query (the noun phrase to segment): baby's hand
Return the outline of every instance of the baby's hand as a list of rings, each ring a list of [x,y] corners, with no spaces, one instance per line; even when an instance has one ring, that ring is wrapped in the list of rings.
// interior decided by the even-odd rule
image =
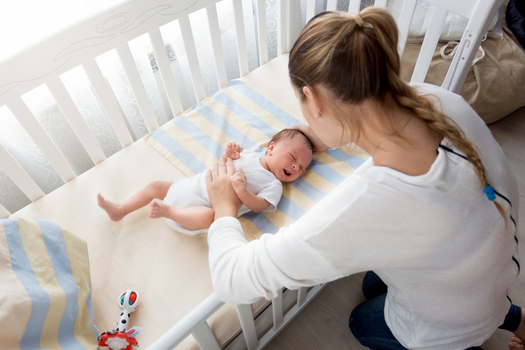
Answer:
[[[243,150],[243,148],[239,145],[234,142],[228,143],[228,144],[224,154],[222,155],[221,160],[222,160],[226,161],[229,157],[233,160],[239,159],[240,158],[240,154]]]
[[[230,177],[230,181],[232,185],[233,188],[238,196],[240,196],[246,191],[247,187],[247,180],[242,169],[242,167],[239,167],[238,171],[232,176]]]

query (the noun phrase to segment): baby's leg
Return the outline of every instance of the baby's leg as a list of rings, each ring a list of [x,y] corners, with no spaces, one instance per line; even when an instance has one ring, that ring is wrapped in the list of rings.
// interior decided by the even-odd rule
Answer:
[[[115,221],[119,221],[128,214],[149,204],[154,198],[164,199],[169,189],[173,182],[159,181],[154,181],[139,191],[135,193],[121,203],[114,203],[107,200],[99,193],[97,196],[98,205],[107,212],[111,220]]]
[[[206,229],[210,227],[214,219],[214,211],[212,208],[201,206],[189,208],[180,208],[172,206],[154,199],[150,204],[151,208],[149,218],[158,218],[163,217],[168,218],[189,229]]]

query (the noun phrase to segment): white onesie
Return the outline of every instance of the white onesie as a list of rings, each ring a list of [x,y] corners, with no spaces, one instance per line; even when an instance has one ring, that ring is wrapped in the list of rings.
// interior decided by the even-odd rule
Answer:
[[[247,189],[252,193],[263,198],[271,204],[265,211],[271,212],[276,210],[277,205],[282,195],[282,183],[276,178],[274,174],[264,168],[260,163],[260,158],[258,154],[251,150],[243,150],[240,156],[240,159],[234,160],[235,171],[241,166],[247,179]],[[170,188],[163,202],[172,206],[182,208],[188,208],[200,206],[211,207],[207,191],[206,180],[206,173],[205,171],[192,177],[179,179],[174,182]],[[166,222],[174,229],[179,232],[192,235],[208,232],[208,229],[197,229],[193,230],[186,228],[172,220],[165,218]],[[243,204],[237,215],[240,216],[251,210]]]

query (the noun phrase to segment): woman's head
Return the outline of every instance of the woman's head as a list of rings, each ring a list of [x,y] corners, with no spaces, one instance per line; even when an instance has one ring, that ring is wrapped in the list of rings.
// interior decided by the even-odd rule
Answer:
[[[374,7],[368,7],[355,16],[344,12],[324,12],[314,17],[301,32],[290,53],[289,60],[289,71],[291,82],[302,105],[305,106],[309,92],[315,101],[320,103],[320,112],[326,115],[329,110],[340,128],[341,139],[357,143],[364,121],[376,127],[378,122],[375,118],[369,118],[362,106],[372,104],[388,112],[390,104],[395,103],[393,97],[407,85],[399,78],[400,60],[397,50],[398,34],[396,22],[386,10]],[[393,122],[386,117],[382,125],[390,126]],[[348,106],[354,110],[348,111]]]
[[[290,53],[289,60],[289,72],[292,84],[301,93],[303,86],[313,88],[322,87],[334,98],[342,102],[352,104],[359,104],[368,99],[376,100],[382,98],[396,87],[392,86],[399,77],[400,62],[397,50],[398,35],[396,23],[392,16],[385,10],[374,7],[368,7],[355,16],[344,12],[324,12],[316,16],[307,24],[296,41]]]

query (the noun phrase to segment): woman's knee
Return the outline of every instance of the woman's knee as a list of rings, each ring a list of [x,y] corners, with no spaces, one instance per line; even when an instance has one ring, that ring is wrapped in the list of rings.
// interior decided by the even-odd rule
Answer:
[[[386,294],[357,305],[352,311],[349,320],[349,325],[350,329],[356,338],[367,335],[371,333],[373,334],[376,328],[386,326],[386,323],[384,317],[384,309]]]

